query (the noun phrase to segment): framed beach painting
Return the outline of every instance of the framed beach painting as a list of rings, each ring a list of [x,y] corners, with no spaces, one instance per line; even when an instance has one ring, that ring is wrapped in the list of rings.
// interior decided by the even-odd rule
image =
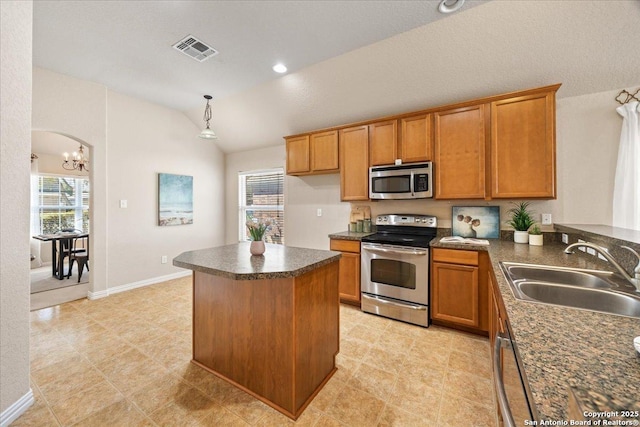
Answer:
[[[165,226],[191,224],[193,223],[193,176],[160,173],[158,175],[158,226]]]
[[[491,239],[500,238],[500,210],[499,206],[485,206],[481,207],[469,206],[452,206],[452,235],[468,238]]]

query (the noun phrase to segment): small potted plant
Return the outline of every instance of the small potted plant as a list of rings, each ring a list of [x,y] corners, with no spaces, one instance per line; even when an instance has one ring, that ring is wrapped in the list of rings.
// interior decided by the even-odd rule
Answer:
[[[535,224],[528,230],[529,236],[529,244],[531,245],[538,246],[542,246],[543,244],[543,236],[542,232],[537,224]]]
[[[532,215],[528,208],[530,203],[524,201],[519,203],[514,204],[514,207],[508,211],[512,218],[507,222],[514,230],[514,242],[519,243],[528,243],[529,239],[528,229],[535,223],[531,216]]]
[[[249,218],[246,223],[249,233],[251,237],[250,251],[252,255],[262,255],[265,251],[265,245],[263,240],[265,232],[267,231],[270,225],[270,221],[266,221],[262,222],[254,218],[253,219]]]

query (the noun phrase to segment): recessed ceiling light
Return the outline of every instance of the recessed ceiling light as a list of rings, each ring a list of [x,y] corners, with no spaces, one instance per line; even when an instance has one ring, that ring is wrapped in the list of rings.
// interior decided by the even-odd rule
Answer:
[[[460,9],[463,5],[465,1],[466,0],[442,0],[439,5],[438,9],[440,12],[445,14],[452,13]]]
[[[273,70],[278,73],[283,73],[287,72],[287,67],[283,64],[279,63],[273,66]]]

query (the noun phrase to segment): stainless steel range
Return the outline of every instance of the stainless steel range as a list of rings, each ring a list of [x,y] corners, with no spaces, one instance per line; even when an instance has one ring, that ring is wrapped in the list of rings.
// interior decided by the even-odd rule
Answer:
[[[433,216],[423,215],[387,214],[376,217],[377,233],[363,238],[361,246],[361,288],[362,296],[361,307],[363,311],[426,327],[429,325],[429,243],[437,234],[437,219]]]

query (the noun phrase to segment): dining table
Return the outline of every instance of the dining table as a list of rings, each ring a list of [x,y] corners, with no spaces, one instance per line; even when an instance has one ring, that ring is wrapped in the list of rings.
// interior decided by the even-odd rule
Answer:
[[[87,247],[89,243],[89,233],[76,231],[70,232],[65,232],[60,232],[49,234],[42,234],[33,236],[34,239],[47,242],[52,242],[52,276],[59,280],[63,280],[65,276],[64,267],[64,258],[70,255],[72,239],[77,238],[86,238]]]

